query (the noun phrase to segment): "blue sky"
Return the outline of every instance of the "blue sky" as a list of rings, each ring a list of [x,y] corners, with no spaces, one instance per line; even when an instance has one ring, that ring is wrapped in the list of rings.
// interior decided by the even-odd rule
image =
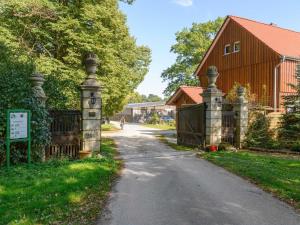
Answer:
[[[136,91],[142,94],[147,94],[151,93],[163,96],[162,93],[167,84],[162,82],[160,76],[163,70],[174,63],[176,56],[170,52],[171,45],[175,43],[175,33],[186,27],[190,27],[193,22],[204,22],[215,19],[219,16],[233,15],[248,18],[267,23],[273,22],[282,27],[300,31],[300,0],[294,0],[212,0],[208,1],[200,0],[136,0],[133,5],[129,5],[121,3],[121,9],[127,16],[128,24],[131,34],[136,38],[139,45],[146,45],[152,49],[152,61],[149,72]]]

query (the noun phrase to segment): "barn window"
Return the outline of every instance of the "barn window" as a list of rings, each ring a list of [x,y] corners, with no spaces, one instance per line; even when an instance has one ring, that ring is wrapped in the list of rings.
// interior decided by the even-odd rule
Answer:
[[[234,52],[239,52],[240,50],[240,42],[238,41],[239,42],[235,42],[234,45]]]
[[[225,45],[224,51],[224,55],[227,55],[231,53],[231,46],[232,45],[229,44]]]

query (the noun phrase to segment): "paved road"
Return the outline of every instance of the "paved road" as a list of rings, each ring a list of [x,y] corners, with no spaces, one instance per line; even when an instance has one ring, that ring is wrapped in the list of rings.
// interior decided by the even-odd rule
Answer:
[[[154,130],[136,125],[126,125],[125,130],[111,135],[117,142],[122,156],[125,160],[125,168],[122,176],[115,186],[112,192],[106,208],[98,222],[99,225],[219,225],[300,225],[300,217],[292,208],[244,180],[226,171],[203,160],[198,159],[191,153],[176,152],[155,139],[153,135]]]

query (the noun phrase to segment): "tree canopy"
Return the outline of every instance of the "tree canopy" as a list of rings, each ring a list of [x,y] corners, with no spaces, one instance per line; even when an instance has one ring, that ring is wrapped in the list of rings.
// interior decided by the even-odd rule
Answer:
[[[88,52],[93,52],[98,56],[100,65],[97,74],[99,79],[103,86],[103,106],[104,114],[109,115],[122,108],[127,95],[133,91],[143,79],[148,70],[148,66],[150,62],[150,49],[145,46],[137,46],[135,38],[130,35],[126,22],[126,17],[119,9],[118,0],[44,0],[0,0],[0,25],[1,37],[0,44],[8,49],[5,53],[10,54],[11,61],[22,56],[24,64],[28,64],[29,68],[26,73],[32,72],[34,68],[45,75],[46,80],[44,88],[48,98],[47,104],[50,108],[63,109],[79,108],[80,104],[78,87],[84,79],[85,75],[82,64],[82,56]],[[18,79],[28,80],[28,76],[21,72]],[[130,4],[133,0],[122,0]]]
[[[154,102],[163,101],[163,100],[160,96],[153,94],[149,94],[148,96],[146,95],[142,95],[137,92],[135,92],[131,93],[128,97],[127,102],[130,103],[135,103],[150,102]]]
[[[193,23],[191,28],[185,28],[181,31],[176,33],[176,43],[171,47],[171,51],[177,55],[176,62],[168,68],[164,70],[161,76],[164,81],[168,82],[168,85],[164,92],[165,95],[168,96],[172,94],[180,85],[190,85],[188,86],[198,85],[198,78],[194,77],[194,73],[197,66],[205,54],[211,43],[221,26],[225,18],[218,17],[216,20],[203,23]]]

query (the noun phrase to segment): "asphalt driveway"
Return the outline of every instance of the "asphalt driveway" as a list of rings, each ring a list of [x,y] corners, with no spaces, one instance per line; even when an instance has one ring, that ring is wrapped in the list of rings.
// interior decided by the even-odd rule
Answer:
[[[115,186],[108,202],[97,224],[102,225],[220,225],[300,225],[300,216],[291,207],[268,194],[246,181],[204,160],[196,158],[193,153],[175,151],[162,143],[154,137],[155,130],[137,125],[126,124],[125,129],[117,133],[110,134],[116,141],[122,156],[125,162],[125,166],[122,176]]]

